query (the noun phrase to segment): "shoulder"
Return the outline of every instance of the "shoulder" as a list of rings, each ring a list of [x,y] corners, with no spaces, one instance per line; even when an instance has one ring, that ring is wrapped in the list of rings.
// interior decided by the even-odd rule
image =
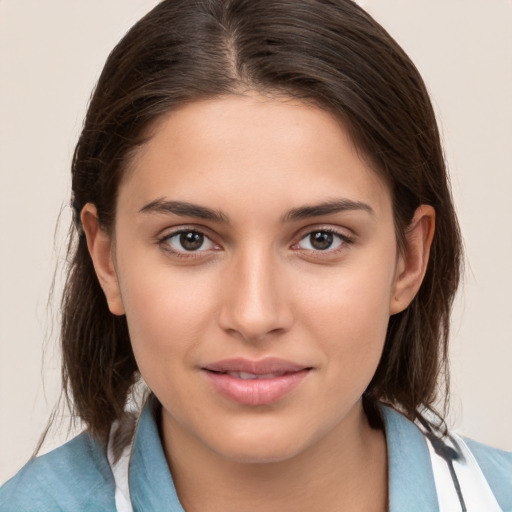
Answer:
[[[435,510],[438,502],[438,491],[435,480],[432,462],[424,435],[418,426],[397,411],[389,407],[382,406],[381,410],[383,417],[388,448],[389,485],[390,489],[390,510]],[[483,475],[502,510],[512,512],[512,453],[495,448],[464,438],[464,442],[479,466]]]
[[[467,438],[463,438],[466,444],[474,456],[485,477],[502,508],[507,511],[512,511],[512,453],[485,445]]]
[[[23,512],[36,511],[41,512],[58,510],[63,511],[115,511],[113,478],[105,453],[105,446],[86,433],[82,433],[64,445],[44,455],[31,460],[11,479],[0,490],[0,511],[5,512]]]

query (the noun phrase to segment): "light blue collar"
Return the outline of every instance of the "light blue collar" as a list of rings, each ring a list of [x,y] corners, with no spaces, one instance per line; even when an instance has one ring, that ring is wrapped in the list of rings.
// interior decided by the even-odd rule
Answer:
[[[415,425],[402,415],[389,407],[383,406],[382,411],[387,441],[389,478],[389,512],[432,512],[438,510],[438,504],[429,453],[422,434]],[[150,403],[144,410],[138,424],[129,472],[131,496],[134,512],[145,512],[149,510],[157,510],[161,512],[185,512],[179,501],[164,454],[154,414]]]
[[[163,450],[153,410],[154,408],[150,402],[144,409],[138,423],[129,471],[130,493],[134,512],[145,512],[152,510],[163,512],[185,512],[180,503],[175,488]]]
[[[389,407],[381,407],[386,435],[388,454],[389,488],[389,512],[413,511],[418,512],[433,512],[439,509],[430,456],[423,435],[416,425],[410,421],[406,417]]]

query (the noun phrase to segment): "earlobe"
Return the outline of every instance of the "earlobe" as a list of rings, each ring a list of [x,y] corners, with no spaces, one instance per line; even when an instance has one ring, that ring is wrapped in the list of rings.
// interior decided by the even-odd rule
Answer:
[[[411,222],[405,233],[406,242],[404,250],[399,258],[395,280],[394,292],[391,298],[390,307],[390,315],[395,314],[400,312],[407,308],[419,290],[425,274],[429,258],[430,251],[435,229],[435,211],[433,207],[428,205],[421,205],[417,209]]]
[[[124,310],[117,275],[113,260],[112,239],[99,225],[96,207],[91,203],[87,203],[83,208],[80,215],[82,225],[86,236],[88,249],[99,281],[105,295],[110,311],[115,315],[124,315]]]

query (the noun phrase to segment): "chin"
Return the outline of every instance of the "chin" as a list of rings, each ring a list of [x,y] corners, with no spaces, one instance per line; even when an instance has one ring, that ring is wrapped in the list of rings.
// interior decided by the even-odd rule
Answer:
[[[266,464],[283,462],[292,459],[307,449],[315,441],[302,433],[295,435],[288,429],[274,429],[237,429],[233,432],[229,432],[221,439],[212,439],[210,446],[217,454],[231,461],[243,464]]]
[[[250,447],[246,446],[239,447],[231,446],[225,451],[219,452],[217,453],[230,461],[242,464],[251,464],[256,465],[281,463],[289,460],[295,457],[300,452],[295,445],[293,449],[289,447],[269,446],[267,443],[261,443],[261,446],[254,445]]]

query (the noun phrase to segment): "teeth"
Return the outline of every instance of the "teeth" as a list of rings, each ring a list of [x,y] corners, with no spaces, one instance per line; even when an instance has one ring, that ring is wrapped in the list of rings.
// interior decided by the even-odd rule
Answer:
[[[259,377],[255,374],[243,372],[237,372],[239,373],[238,378],[239,378],[243,380],[251,380],[256,379]]]
[[[257,374],[256,374],[245,372],[233,372],[231,371],[226,373],[232,377],[237,378],[244,380],[267,379],[278,377],[279,376],[284,374],[280,373]]]

